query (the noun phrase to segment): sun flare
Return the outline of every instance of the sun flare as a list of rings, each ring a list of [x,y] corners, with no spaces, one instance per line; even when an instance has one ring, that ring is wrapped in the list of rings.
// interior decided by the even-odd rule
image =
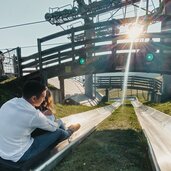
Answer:
[[[143,31],[143,25],[137,24],[132,24],[132,25],[128,27],[127,34],[129,39],[134,40],[139,37],[139,36]]]

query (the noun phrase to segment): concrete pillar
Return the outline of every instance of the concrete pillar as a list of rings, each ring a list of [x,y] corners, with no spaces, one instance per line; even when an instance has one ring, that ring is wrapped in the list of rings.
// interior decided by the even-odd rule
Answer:
[[[148,91],[147,96],[147,101],[150,101],[150,91]]]
[[[65,91],[64,84],[64,78],[63,77],[59,77],[60,86],[61,94],[61,101],[59,102],[63,104],[65,99],[65,93],[64,89]]]
[[[151,97],[150,101],[153,102],[155,102],[155,92],[153,90],[151,93]]]
[[[105,90],[106,101],[110,100],[109,99],[109,89],[107,87]]]
[[[85,75],[85,95],[89,97],[89,98],[93,98],[93,78],[92,74],[88,75]]]
[[[55,104],[58,103],[62,102],[61,101],[61,91],[55,87],[51,87],[49,88],[52,93],[53,99]]]
[[[162,94],[161,101],[163,101],[163,102],[171,99],[171,75],[163,75],[163,79]]]

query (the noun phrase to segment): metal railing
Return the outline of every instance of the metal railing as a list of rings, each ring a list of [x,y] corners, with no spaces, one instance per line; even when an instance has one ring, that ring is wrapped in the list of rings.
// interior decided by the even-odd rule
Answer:
[[[2,58],[3,56],[1,63],[1,73],[0,71],[1,75],[0,74],[1,78],[3,76],[11,76],[20,77],[22,73],[21,68],[21,49],[19,47],[12,49],[8,50],[8,49],[2,53]]]

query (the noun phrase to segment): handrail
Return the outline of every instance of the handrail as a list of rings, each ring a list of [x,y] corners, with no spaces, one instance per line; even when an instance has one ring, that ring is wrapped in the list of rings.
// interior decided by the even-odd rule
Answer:
[[[154,78],[141,77],[133,76],[129,76],[128,79],[127,87],[131,89],[149,90],[150,91],[157,92],[161,92],[162,86],[162,82]],[[98,88],[123,88],[124,76],[97,76],[96,78],[96,82],[94,82],[94,86]]]
[[[72,58],[71,53],[76,56],[78,56],[79,52],[81,49],[69,50],[73,45],[76,49],[76,47],[83,46],[88,43],[98,43],[107,41],[124,39],[125,35],[112,35],[102,38],[96,38],[79,41],[73,43],[69,43],[51,48],[44,50],[41,51],[43,61],[47,61],[52,59],[53,58],[59,58],[64,55],[68,56],[66,58],[66,59],[70,59]],[[108,45],[103,45],[95,47],[89,47],[84,49],[88,52],[89,51],[96,53],[99,52],[111,51],[113,47],[116,50],[123,50],[123,44],[119,43],[114,46],[111,44],[107,46]],[[34,60],[38,58],[38,53],[36,53],[34,54],[24,58],[22,58],[22,66],[23,70],[24,68],[33,66],[38,65],[38,60]],[[145,34],[141,35],[141,37],[152,38],[162,38],[166,36],[168,37],[170,36],[171,38],[171,34],[151,33],[147,35]],[[154,42],[148,43],[150,42],[146,42],[140,43],[140,42],[135,45],[134,44],[134,48],[140,48],[146,44],[150,44],[160,48],[161,43],[159,42]],[[171,50],[168,43],[166,46],[161,46],[168,50]],[[131,43],[124,43],[124,48],[128,48],[130,44]],[[107,47],[107,49],[104,48]],[[69,49],[68,50],[68,51],[65,50]]]
[[[32,68],[38,69],[39,68],[48,68],[48,66],[54,66],[59,67],[66,62],[70,61],[70,65],[73,62],[77,62],[80,51],[84,50],[88,54],[94,54],[92,58],[97,57],[97,53],[105,53],[109,52],[112,53],[112,57],[115,64],[114,72],[116,71],[120,64],[117,60],[125,58],[128,52],[130,46],[130,42],[119,43],[118,40],[126,40],[126,35],[115,34],[113,29],[108,35],[103,35],[99,37],[97,35],[99,28],[103,30],[107,26],[112,29],[116,28],[120,24],[119,21],[114,19],[115,20],[111,20],[102,22],[87,24],[86,25],[73,28],[53,34],[44,37],[39,39],[39,47],[41,47],[42,43],[59,38],[70,35],[72,37],[69,42],[62,45],[52,47],[47,49],[41,48],[40,52],[31,55],[26,57],[22,58],[21,63],[21,67],[23,71]],[[169,43],[165,43],[162,47],[160,41],[153,38],[161,39],[166,37],[171,39],[171,33],[159,33],[149,33],[141,34],[139,40],[142,38],[145,40],[147,38],[151,41],[147,42],[145,41],[143,42],[136,42],[133,47],[134,53],[132,50],[132,57],[140,49],[144,46],[154,46],[158,51],[158,58],[162,58],[162,54],[159,53],[164,50],[171,51]],[[84,34],[84,32],[88,30],[94,35],[89,39],[84,39],[77,41],[73,37],[82,30]],[[161,72],[163,69],[158,68],[155,70],[153,69],[154,72]],[[165,68],[164,71],[169,72],[171,68]],[[125,64],[122,62],[121,67]],[[98,42],[102,45],[97,45]],[[120,51],[123,51],[121,56]],[[88,55],[87,58],[91,58]],[[170,59],[164,59],[165,61]],[[141,67],[140,70],[144,70]],[[124,52],[123,50],[128,50]],[[38,63],[41,61],[41,64]],[[162,44],[163,45],[163,41]]]

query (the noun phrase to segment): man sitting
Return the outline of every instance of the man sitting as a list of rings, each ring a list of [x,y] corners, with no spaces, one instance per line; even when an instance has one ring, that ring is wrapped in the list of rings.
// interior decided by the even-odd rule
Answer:
[[[48,148],[53,147],[58,143],[66,139],[72,135],[76,131],[80,128],[80,124],[76,124],[72,125],[66,130],[60,129],[58,123],[48,119],[45,115],[35,108],[39,106],[44,101],[46,94],[46,86],[35,80],[31,80],[26,83],[23,88],[23,96],[20,98],[14,98],[10,100],[3,104],[0,110],[0,156],[1,158],[15,162],[22,162],[31,159],[47,149]],[[46,133],[42,135],[34,137],[35,138],[31,137],[31,133],[37,128],[41,129],[46,130]]]

